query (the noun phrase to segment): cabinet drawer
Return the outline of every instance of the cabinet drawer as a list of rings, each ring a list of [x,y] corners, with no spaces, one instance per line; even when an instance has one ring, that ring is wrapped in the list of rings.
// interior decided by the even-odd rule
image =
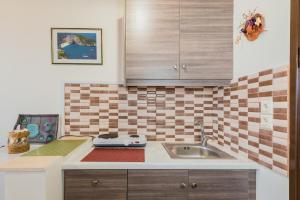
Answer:
[[[66,170],[64,173],[65,181],[64,179],[65,187],[65,200],[108,200],[112,199],[117,200],[126,200],[127,192],[127,170]]]
[[[188,170],[128,170],[128,200],[186,200],[187,194],[188,175]]]

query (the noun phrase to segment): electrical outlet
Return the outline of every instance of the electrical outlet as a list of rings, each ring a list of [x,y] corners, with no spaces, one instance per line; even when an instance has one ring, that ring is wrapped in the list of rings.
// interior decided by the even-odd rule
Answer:
[[[264,115],[273,115],[273,101],[269,100],[264,100],[266,101],[262,101],[261,104],[261,114]]]
[[[261,123],[260,125],[261,129],[268,130],[272,130],[273,128],[273,116],[271,115],[261,115]]]

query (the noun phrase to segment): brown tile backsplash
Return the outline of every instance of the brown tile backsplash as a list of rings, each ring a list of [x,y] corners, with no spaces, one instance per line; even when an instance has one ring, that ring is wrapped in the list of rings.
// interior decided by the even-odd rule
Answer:
[[[242,78],[232,85],[238,85],[238,90],[230,90],[222,87],[214,88],[214,94],[215,116],[213,122],[213,133],[215,139],[217,139],[219,144],[225,147],[241,154],[271,169],[287,175],[288,163],[288,75],[288,66],[268,70]],[[273,128],[270,130],[264,130],[261,126],[261,102],[265,100],[273,102],[273,114],[269,114],[273,117]],[[236,105],[232,97],[238,95],[238,102],[244,102],[244,106],[238,105],[238,113],[235,111]],[[239,87],[245,85],[245,81],[248,87]],[[230,102],[223,103],[228,100]],[[239,124],[238,128],[235,124]]]
[[[213,103],[213,87],[197,88],[173,87],[130,87],[126,88],[118,85],[88,84],[65,84],[65,134],[80,135],[95,135],[107,133],[130,134],[143,134],[147,136],[149,140],[173,142],[179,141],[186,142],[192,142],[200,140],[199,128],[194,125],[195,121],[200,121],[204,123],[206,133],[212,135],[213,131],[212,120],[214,116]]]
[[[65,135],[95,135],[107,133],[130,134],[142,134],[147,136],[148,140],[153,141],[178,142],[195,142],[200,141],[200,132],[199,127],[194,125],[196,121],[203,122],[206,134],[211,135],[223,146],[250,159],[276,171],[287,175],[288,163],[288,66],[267,70],[247,76],[242,77],[228,87],[202,87],[198,88],[180,87],[124,87],[117,85],[91,84],[75,84],[71,83],[65,84]],[[264,130],[261,126],[261,102],[266,100],[273,102],[273,125],[272,130]]]

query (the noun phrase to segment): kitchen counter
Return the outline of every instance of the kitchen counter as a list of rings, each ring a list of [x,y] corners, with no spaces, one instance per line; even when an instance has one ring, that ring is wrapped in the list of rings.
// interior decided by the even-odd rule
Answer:
[[[91,140],[88,138],[70,138],[56,141],[47,145],[31,145],[30,151],[25,153],[17,154],[8,154],[6,147],[0,149],[0,172],[9,172],[16,171],[22,172],[22,171],[26,172],[31,171],[45,171],[54,164],[61,162],[66,159],[67,159],[69,155],[76,153],[77,147],[85,143],[90,144]]]
[[[91,138],[75,137],[73,138],[67,137],[62,140],[56,141],[47,145],[31,145],[31,151],[23,154],[8,154],[7,148],[0,148],[0,199],[11,200],[25,199],[36,200],[63,200],[62,163],[71,155],[75,155],[80,146],[86,144],[91,144]]]
[[[222,150],[236,158],[237,159],[218,159],[214,160],[206,159],[172,159],[164,148],[160,142],[149,142],[145,148],[145,162],[81,162],[82,159],[94,149],[91,140],[89,139],[74,150],[68,155],[62,158],[63,162],[62,167],[64,169],[259,169],[259,164],[239,156],[219,146],[214,142],[210,142],[209,144]],[[8,155],[5,147],[0,150],[0,171],[4,172],[7,171],[35,171],[46,170],[48,166],[51,166],[51,163],[55,163],[62,156],[28,156],[20,157],[20,155]],[[32,146],[33,150],[40,146]]]
[[[48,169],[48,168],[61,161],[62,157],[58,156],[47,156],[49,157],[41,156],[35,156],[33,157],[20,157],[16,159],[11,160],[0,166],[0,172],[14,172],[18,171],[25,172],[31,172],[29,171],[35,172],[44,171]]]
[[[172,159],[166,151],[160,142],[149,142],[145,148],[145,162],[81,162],[82,159],[94,149],[91,143],[86,144],[81,146],[78,150],[76,154],[72,153],[70,157],[64,161],[62,168],[65,169],[259,169],[259,165],[254,162],[244,158],[238,157],[230,152],[223,149],[214,142],[210,142],[210,145],[214,146],[228,153],[236,158],[236,159],[225,160],[221,159],[212,160],[204,159]]]
[[[258,179],[262,167],[256,163],[247,159],[238,156],[218,145],[213,141],[209,142],[209,144],[222,150],[236,158],[237,159],[218,159],[214,160],[204,159],[172,159],[160,142],[149,142],[145,148],[145,162],[82,162],[80,161],[94,149],[91,139],[89,137],[86,141],[66,156],[31,156],[7,155],[4,148],[0,151],[7,156],[9,161],[4,164],[0,165],[0,174],[3,173],[3,183],[0,183],[4,189],[5,199],[21,199],[19,193],[15,193],[16,188],[26,197],[23,199],[42,200],[62,200],[63,196],[63,170],[84,169],[106,169],[110,170],[119,169],[165,169],[169,170],[184,169],[230,169],[244,170],[253,169],[258,171]],[[37,188],[36,192],[28,193],[27,191],[32,189],[32,187]],[[79,140],[83,138],[73,138]],[[30,181],[30,185],[26,184]],[[49,185],[54,186],[49,188]],[[70,138],[66,138],[68,141]]]
[[[49,144],[43,146],[39,148],[28,152],[22,155],[23,156],[29,156],[27,157],[36,156],[60,156],[64,157],[66,156],[86,141],[87,140],[58,140],[54,141]]]
[[[4,164],[9,161],[11,161],[23,155],[23,153],[19,154],[8,154],[8,150],[7,147],[3,147],[1,148],[0,149],[0,167],[3,163]],[[42,146],[43,145],[31,145],[30,148],[30,150],[34,150]]]
[[[7,149],[7,147],[3,147],[1,148],[0,149],[0,165],[4,164],[5,163],[8,161],[15,159],[21,155],[15,154],[8,154]]]

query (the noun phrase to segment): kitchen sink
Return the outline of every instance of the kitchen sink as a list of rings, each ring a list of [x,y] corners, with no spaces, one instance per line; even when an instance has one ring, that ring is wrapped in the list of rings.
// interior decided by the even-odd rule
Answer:
[[[164,143],[163,145],[166,150],[171,158],[176,159],[233,159],[235,158],[226,153],[214,147],[209,145],[205,146],[201,146],[200,144],[182,144],[168,143]]]

